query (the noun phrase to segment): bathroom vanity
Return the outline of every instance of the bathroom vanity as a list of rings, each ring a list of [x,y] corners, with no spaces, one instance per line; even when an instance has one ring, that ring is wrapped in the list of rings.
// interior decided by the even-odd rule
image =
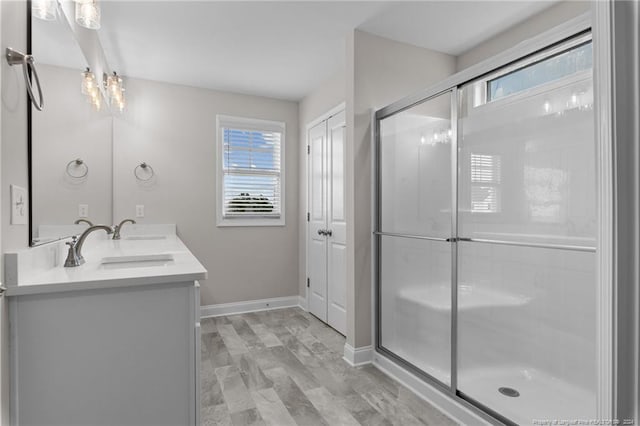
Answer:
[[[66,240],[6,255],[5,261],[8,283],[11,355],[12,425],[195,425],[199,424],[199,280],[206,278],[206,271],[176,235],[175,227],[131,226],[121,240],[112,240],[105,234],[93,234],[84,249],[85,265],[65,269]]]

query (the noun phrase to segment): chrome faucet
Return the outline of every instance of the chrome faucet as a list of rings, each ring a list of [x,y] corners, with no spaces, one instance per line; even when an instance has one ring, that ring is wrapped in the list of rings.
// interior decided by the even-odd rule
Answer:
[[[82,247],[88,235],[94,231],[99,230],[103,230],[107,232],[107,234],[112,234],[113,230],[109,226],[103,225],[95,225],[89,227],[81,234],[78,239],[75,235],[71,242],[66,243],[69,247],[68,255],[64,265],[66,267],[76,267],[81,265],[85,263],[85,260],[82,255],[81,252]]]
[[[136,224],[135,220],[131,219],[125,219],[119,224],[114,226],[114,230],[112,239],[115,240],[119,240],[121,237],[120,233],[123,225],[126,223]]]
[[[80,218],[82,219],[78,219],[73,223],[76,224],[85,223],[89,225],[89,226],[93,226],[93,224],[90,220]]]

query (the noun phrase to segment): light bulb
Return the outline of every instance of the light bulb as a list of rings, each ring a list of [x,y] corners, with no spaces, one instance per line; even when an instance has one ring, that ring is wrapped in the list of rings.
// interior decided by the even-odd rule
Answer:
[[[551,108],[550,104],[549,102],[545,102],[543,106],[544,108],[545,113],[549,113]]]
[[[100,20],[100,8],[97,0],[92,0],[88,1],[76,2],[75,9],[75,19],[77,24],[86,28],[95,30],[99,29],[101,25]]]
[[[32,16],[39,19],[49,21],[55,20],[57,15],[56,11],[57,7],[56,0],[32,0]]]

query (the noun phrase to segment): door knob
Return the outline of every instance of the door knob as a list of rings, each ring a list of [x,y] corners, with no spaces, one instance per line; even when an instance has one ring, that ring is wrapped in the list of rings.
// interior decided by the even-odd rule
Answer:
[[[332,230],[328,229],[330,230],[325,230],[325,235],[330,236],[332,236]]]
[[[318,235],[326,235],[326,232],[324,230],[320,229],[317,231]]]

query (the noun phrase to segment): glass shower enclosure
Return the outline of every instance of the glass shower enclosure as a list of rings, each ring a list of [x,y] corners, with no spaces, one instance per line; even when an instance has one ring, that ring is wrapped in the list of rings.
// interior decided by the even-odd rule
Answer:
[[[405,108],[377,117],[376,188],[377,350],[456,397],[464,400],[505,423],[530,424],[543,421],[596,418],[596,228],[596,158],[594,126],[591,35],[586,32],[484,76],[447,89]]]

